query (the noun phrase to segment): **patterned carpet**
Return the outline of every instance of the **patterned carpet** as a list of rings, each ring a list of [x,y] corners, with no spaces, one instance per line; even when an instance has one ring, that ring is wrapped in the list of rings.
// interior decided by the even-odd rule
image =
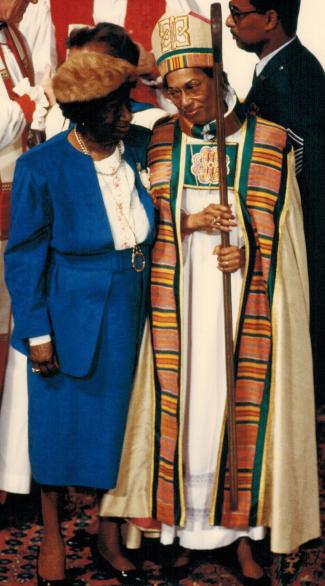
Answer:
[[[0,508],[0,583],[12,586],[24,584],[31,586],[36,585],[35,572],[38,548],[41,537],[41,527],[39,523],[39,505],[36,487],[29,497],[10,496],[5,506]],[[63,526],[67,545],[67,566],[74,586],[114,586],[118,584],[117,580],[98,571],[92,557],[92,539],[83,530],[96,519],[96,501],[93,493],[72,492],[66,507]],[[325,585],[325,560],[324,549],[320,540],[310,542],[288,556],[270,555],[267,538],[255,546],[255,556],[265,567],[273,586],[318,586]],[[195,552],[193,556],[191,574],[179,583],[180,586],[202,586],[207,585],[236,586],[241,584],[231,563],[232,557],[230,547],[211,552]],[[141,550],[128,554],[147,571],[148,584],[159,586],[177,586],[163,580],[162,562],[168,563],[169,556],[174,552],[169,548],[162,549],[157,539],[143,538]],[[324,483],[325,441],[325,413],[318,417],[319,456],[321,485],[322,519],[324,523],[325,515],[325,487]]]

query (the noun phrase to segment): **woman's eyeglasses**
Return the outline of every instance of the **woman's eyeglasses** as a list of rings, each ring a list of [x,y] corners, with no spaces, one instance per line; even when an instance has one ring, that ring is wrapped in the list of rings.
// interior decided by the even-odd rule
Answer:
[[[183,93],[188,97],[192,98],[196,96],[201,93],[202,89],[202,83],[198,81],[199,82],[193,82],[186,84],[181,88],[167,88],[166,93],[168,98],[174,101],[179,101]]]

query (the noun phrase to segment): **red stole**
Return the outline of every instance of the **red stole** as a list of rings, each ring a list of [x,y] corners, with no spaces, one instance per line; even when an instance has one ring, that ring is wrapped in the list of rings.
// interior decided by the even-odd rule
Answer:
[[[23,77],[27,77],[32,85],[35,82],[31,63],[22,37],[15,27],[5,27],[4,30],[8,46],[12,52]],[[9,301],[4,284],[5,283],[1,282],[0,306],[2,314],[2,327],[0,331],[0,394],[2,389],[7,358],[10,330],[10,312]],[[1,181],[1,167],[0,170],[0,252],[2,255],[8,235],[9,229],[10,207],[11,181],[7,177],[6,181]],[[24,113],[27,122],[31,121],[32,116],[35,105],[28,96],[24,96],[18,97],[13,91],[14,85],[10,76],[3,50],[0,45],[0,56],[2,63],[0,74],[8,94],[9,98],[18,102]],[[21,145],[23,151],[26,146],[27,129],[25,129],[21,138]],[[0,281],[4,277],[0,274]]]
[[[34,82],[34,77],[31,63],[23,40],[19,32],[14,28],[10,29],[6,27],[4,30],[6,37],[8,46],[14,55],[23,77],[27,77],[32,85]],[[3,63],[4,68],[1,72],[3,81],[10,99],[17,101],[23,110],[27,122],[31,121],[35,105],[28,96],[24,96],[18,97],[13,91],[14,85],[10,76],[3,50],[0,45],[0,57]],[[1,171],[0,169],[0,241],[7,240],[9,229],[9,207],[11,183],[1,183]],[[25,130],[22,136],[22,150],[25,150],[26,144],[27,130]]]
[[[93,0],[82,0],[66,2],[62,0],[51,0],[51,6],[52,20],[55,26],[58,60],[58,64],[61,64],[66,59],[66,41],[68,37],[69,29],[69,24],[79,24],[91,26],[94,25],[93,16]]]

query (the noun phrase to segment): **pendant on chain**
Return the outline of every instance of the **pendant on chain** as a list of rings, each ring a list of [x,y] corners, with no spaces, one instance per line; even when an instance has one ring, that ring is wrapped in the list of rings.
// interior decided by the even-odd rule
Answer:
[[[132,249],[131,264],[133,269],[137,272],[141,272],[144,270],[146,263],[145,257],[143,253],[139,244],[136,244]]]

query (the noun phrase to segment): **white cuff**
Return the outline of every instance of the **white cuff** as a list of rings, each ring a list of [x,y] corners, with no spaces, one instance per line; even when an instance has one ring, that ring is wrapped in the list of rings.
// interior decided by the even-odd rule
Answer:
[[[35,104],[35,110],[33,114],[33,120],[30,127],[34,130],[45,130],[45,118],[49,104],[43,88],[41,85],[31,86],[29,80],[25,77],[12,89],[18,96],[22,96],[27,94],[30,98]]]
[[[49,335],[43,335],[41,336],[40,336],[29,338],[29,344],[30,346],[34,346],[42,344],[49,342],[51,342],[51,336]]]
[[[162,83],[162,79],[160,75],[157,79],[149,79],[143,76],[140,76],[140,78],[141,82],[145,85],[154,88],[152,89],[160,88]]]
[[[229,116],[229,115],[234,109],[236,105],[237,101],[237,95],[236,93],[231,86],[228,85],[226,91],[226,95],[224,96],[226,104],[227,104],[227,112],[225,113],[225,117]]]

